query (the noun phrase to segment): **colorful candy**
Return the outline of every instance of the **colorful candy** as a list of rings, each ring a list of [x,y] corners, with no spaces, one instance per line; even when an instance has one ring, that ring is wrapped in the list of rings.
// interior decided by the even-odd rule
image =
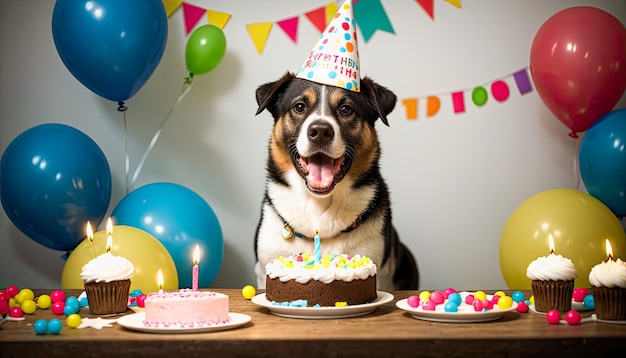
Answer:
[[[14,285],[10,285],[5,288],[5,291],[9,294],[11,298],[15,297],[19,292],[20,291],[17,286]]]
[[[523,292],[519,291],[516,291],[511,294],[511,296],[512,300],[518,303],[519,303],[525,300],[525,296]]]
[[[13,318],[18,318],[23,317],[23,313],[22,309],[18,306],[13,306],[15,307],[10,308],[9,312],[9,316]]]
[[[444,296],[442,292],[440,291],[433,291],[430,295],[430,300],[434,302],[436,304],[442,304],[444,301]]]
[[[589,290],[585,288],[574,288],[572,292],[572,297],[575,302],[583,302],[585,297],[589,294]]]
[[[576,325],[580,324],[581,320],[581,315],[578,311],[574,310],[571,310],[566,313],[565,319],[568,324],[572,325]]]
[[[29,300],[34,301],[35,296],[33,291],[27,288],[23,288],[25,289],[20,290],[16,296],[14,296],[18,303],[22,303],[25,301]]]
[[[80,315],[75,313],[76,314],[71,314],[67,316],[66,321],[68,327],[72,328],[76,328],[81,324],[82,320],[81,316]]]
[[[46,294],[41,294],[37,299],[37,307],[41,309],[49,309],[52,303],[51,298],[50,296]]]
[[[549,310],[546,314],[546,320],[547,320],[549,324],[559,324],[560,320],[560,315],[559,311],[555,310]]]
[[[38,335],[42,335],[46,333],[48,329],[48,323],[46,320],[42,319],[38,319],[33,325],[33,328],[36,334]]]
[[[445,303],[444,307],[444,311],[447,312],[458,312],[458,304],[457,304],[454,302],[449,301]]]
[[[513,301],[511,297],[509,296],[503,296],[505,297],[501,297],[498,301],[498,308],[503,309],[507,309],[511,307],[512,307]]]
[[[24,314],[30,314],[28,315],[35,313],[35,312],[37,308],[37,304],[32,300],[27,300],[23,302],[22,302],[20,306]]]
[[[430,298],[430,291],[421,291],[419,295],[419,299],[424,302],[427,302]]]
[[[64,314],[65,302],[61,301],[57,302],[54,302],[51,306],[51,311],[56,315],[60,315]]]
[[[516,309],[517,312],[522,313],[526,313],[529,311],[529,307],[526,301],[520,301],[517,306]]]
[[[65,302],[66,298],[66,295],[64,291],[60,290],[53,290],[50,295],[52,303],[61,302]]]
[[[245,285],[242,290],[242,294],[245,299],[252,299],[256,294],[256,290],[254,287],[250,285]]]
[[[5,315],[10,311],[9,303],[4,301],[0,301],[0,315],[4,316]]]
[[[145,307],[145,300],[147,296],[148,295],[146,295],[142,293],[136,297],[136,303],[138,307]]]
[[[586,309],[591,310],[595,309],[595,303],[594,298],[592,294],[587,294],[589,295],[586,295],[583,301],[583,305]]]
[[[48,323],[48,331],[52,334],[54,335],[59,334],[62,328],[62,322],[57,318],[52,318]]]
[[[419,296],[413,295],[412,295],[407,298],[407,303],[410,307],[415,308],[417,308],[418,307],[420,303],[420,299]]]

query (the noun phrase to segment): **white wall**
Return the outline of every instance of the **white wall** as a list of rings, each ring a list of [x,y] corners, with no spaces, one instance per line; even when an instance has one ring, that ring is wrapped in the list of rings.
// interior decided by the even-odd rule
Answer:
[[[383,149],[382,169],[391,190],[395,223],[401,236],[415,254],[421,271],[421,288],[497,288],[506,287],[500,272],[498,252],[501,230],[514,209],[532,195],[558,186],[584,190],[574,165],[580,143],[567,136],[568,130],[550,114],[535,91],[521,97],[512,86],[510,99],[502,104],[491,100],[481,109],[467,102],[467,113],[455,116],[446,103],[436,117],[409,121],[400,102],[389,118],[391,127],[378,126]],[[196,192],[211,205],[221,222],[225,243],[224,264],[212,287],[235,288],[254,283],[253,240],[264,186],[266,153],[265,149],[272,123],[268,112],[256,117],[255,89],[259,85],[276,79],[288,70],[297,70],[319,35],[302,15],[298,43],[294,45],[275,24],[262,55],[258,55],[244,27],[249,23],[280,20],[325,5],[329,0],[309,1],[224,1],[192,0],[191,4],[233,14],[224,30],[228,43],[227,55],[214,71],[196,78],[192,90],[170,120],[142,172],[136,186],[159,181],[176,182]],[[361,71],[396,92],[400,99],[454,91],[484,84],[528,65],[530,49],[536,31],[551,15],[566,7],[587,4],[609,11],[626,24],[626,1],[538,0],[526,1],[464,0],[462,10],[442,1],[435,1],[435,22],[428,17],[413,0],[382,0],[396,35],[378,31],[369,42],[360,41]],[[109,160],[113,178],[113,193],[108,215],[124,194],[124,128],[115,104],[99,97],[81,85],[62,64],[52,40],[51,25],[54,1],[3,0],[0,4],[0,153],[22,132],[41,123],[58,122],[77,127],[97,142]],[[170,18],[168,41],[163,59],[145,87],[127,102],[131,162],[134,169],[157,126],[180,92],[183,78],[187,75],[184,60],[185,37],[181,9]],[[40,246],[17,230],[2,210],[0,214],[0,286],[13,283],[21,287],[59,288],[63,263],[58,252]],[[625,107],[624,96],[617,107]]]

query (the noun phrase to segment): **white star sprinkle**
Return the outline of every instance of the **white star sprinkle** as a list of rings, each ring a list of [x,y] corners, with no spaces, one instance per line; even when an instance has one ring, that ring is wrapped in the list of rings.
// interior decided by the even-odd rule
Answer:
[[[103,319],[99,317],[94,319],[86,318],[82,318],[81,323],[76,329],[93,328],[99,330],[100,330],[105,327],[113,327],[112,324],[117,322],[117,319]]]

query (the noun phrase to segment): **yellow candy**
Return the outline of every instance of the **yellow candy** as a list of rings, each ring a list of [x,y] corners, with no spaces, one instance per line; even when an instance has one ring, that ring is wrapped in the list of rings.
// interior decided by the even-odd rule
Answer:
[[[507,309],[511,307],[513,302],[512,298],[509,296],[503,296],[505,297],[500,297],[497,304],[498,308],[503,309]]]
[[[474,298],[482,301],[486,301],[487,300],[487,296],[485,292],[480,290],[474,293]]]
[[[68,327],[72,328],[76,328],[81,324],[82,320],[81,316],[78,314],[71,314],[67,316],[66,321]]]
[[[36,311],[37,307],[37,304],[32,300],[26,300],[21,303],[21,306],[20,306],[24,314],[32,314]]]
[[[43,294],[39,296],[37,300],[37,304],[38,308],[43,309],[48,309],[51,305],[51,298],[50,296],[46,294]]]
[[[430,296],[430,291],[421,291],[419,295],[420,301],[421,301],[425,302],[429,300]]]
[[[534,295],[529,298],[530,305],[534,305],[535,304],[534,299]]]
[[[254,287],[250,285],[245,285],[242,290],[242,294],[245,299],[249,299],[253,298],[256,294],[256,291]]]
[[[502,291],[498,291],[494,293],[494,297],[496,295],[502,297],[506,296],[506,293]]]
[[[335,302],[335,306],[337,307],[341,307],[348,306],[347,302],[343,301],[345,302]]]
[[[21,289],[15,297],[18,303],[22,304],[21,303],[28,300],[34,300],[35,295],[33,291],[27,288],[23,288],[25,289]]]

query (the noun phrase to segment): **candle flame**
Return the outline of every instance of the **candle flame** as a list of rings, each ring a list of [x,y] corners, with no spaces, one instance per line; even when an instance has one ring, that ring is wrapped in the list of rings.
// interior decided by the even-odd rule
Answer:
[[[112,236],[110,235],[107,236],[106,246],[106,250],[104,251],[109,252],[110,252],[112,245]]]
[[[111,217],[109,217],[107,221],[106,228],[106,234],[112,236],[113,232],[113,226]]]
[[[86,227],[86,235],[89,241],[92,242],[93,242],[93,240],[94,236],[92,227],[89,221],[88,220]]]
[[[158,289],[161,290],[162,290],[164,285],[164,281],[163,274],[161,269],[158,269],[157,279]]]
[[[193,263],[194,265],[198,265],[199,264],[200,254],[199,245],[196,245],[195,248],[193,256]]]
[[[611,260],[613,255],[612,245],[611,245],[609,240],[607,238],[606,240],[606,251],[608,258],[608,260]]]
[[[552,235],[553,234],[549,234],[549,244],[550,252],[552,255],[555,251],[555,246],[554,241]]]

